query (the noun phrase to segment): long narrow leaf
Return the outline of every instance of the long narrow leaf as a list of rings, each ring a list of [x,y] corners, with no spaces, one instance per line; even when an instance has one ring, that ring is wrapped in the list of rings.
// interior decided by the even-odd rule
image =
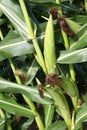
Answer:
[[[43,3],[54,2],[54,0],[37,0],[39,1],[35,0],[29,0],[32,2],[39,3]]]
[[[87,44],[85,36],[86,37],[85,35],[87,35],[87,24],[85,24],[82,26],[81,27],[78,32],[78,33],[75,34],[75,38],[74,36],[73,39],[71,37],[70,42],[70,49],[73,50],[80,49],[86,46]],[[73,28],[74,28],[74,27],[73,26]]]
[[[63,94],[53,91],[53,90],[54,89],[50,88],[45,89],[50,93],[54,100],[55,104],[56,106],[57,104],[57,108],[58,106],[60,113],[61,111],[62,116],[64,119],[68,127],[69,125],[70,127],[71,121],[70,112],[68,104],[66,99],[63,95]]]
[[[24,20],[24,17],[21,10],[20,5],[19,7],[18,3],[11,1],[13,0],[7,0],[9,1],[5,0],[0,0],[0,8],[2,12],[6,15],[13,25],[17,30],[18,32],[19,30],[19,32],[24,38],[31,39],[31,35],[30,37],[29,32]]]
[[[76,21],[69,20],[71,19],[66,18],[66,21],[71,29],[72,29],[73,32],[76,33],[78,32],[81,26],[80,24],[75,22]]]
[[[33,123],[34,119],[28,119],[27,121],[22,124],[22,126],[21,130],[27,130],[32,123]]]
[[[80,15],[76,14],[75,16],[74,14],[75,21],[81,24],[83,24],[87,23],[87,15]]]
[[[21,105],[17,104],[15,100],[13,98],[3,95],[5,94],[0,94],[0,108],[2,108],[7,111],[13,114],[15,114],[26,117],[31,118],[29,117],[34,117],[35,115],[32,110],[28,109],[29,108],[24,107]]]
[[[4,130],[5,128],[5,119],[4,119],[0,117],[0,130]]]
[[[87,60],[87,48],[82,49],[73,51],[72,50],[62,51],[61,52],[58,59],[57,58],[57,63],[66,64],[70,64],[77,63],[86,62]]]
[[[44,130],[65,130],[66,126],[64,122],[62,121],[57,121],[52,124],[47,128]]]
[[[76,115],[75,126],[75,130],[78,130],[82,124],[83,122],[87,121],[87,104],[85,102],[81,107],[77,109]]]
[[[46,97],[42,98],[40,97],[38,91],[38,89],[34,87],[31,87],[23,85],[18,85],[18,84],[7,81],[1,78],[0,79],[0,92],[10,92],[24,94],[25,95],[33,101],[38,102],[42,104],[51,104],[52,103],[52,99],[50,95],[49,94],[45,92],[44,95]]]
[[[87,46],[87,32],[83,35],[75,42],[70,46],[70,50],[75,50],[85,48],[83,47]]]
[[[17,33],[18,32],[15,32],[11,31],[1,43],[0,41],[0,61],[1,61],[7,58],[12,58],[12,57],[24,55],[32,53],[34,50],[34,49],[33,45],[22,39]]]
[[[54,113],[54,106],[52,105],[44,105],[44,109],[45,117],[45,126],[46,128],[51,125],[53,119]]]
[[[27,75],[27,79],[25,83],[27,85],[31,83],[34,78],[36,74],[39,69],[39,66],[35,59],[34,59],[31,65],[28,70]]]

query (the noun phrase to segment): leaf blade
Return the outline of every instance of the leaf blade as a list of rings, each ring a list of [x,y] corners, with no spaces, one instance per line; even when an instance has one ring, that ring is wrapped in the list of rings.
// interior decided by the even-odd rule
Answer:
[[[39,96],[38,89],[34,87],[24,86],[26,85],[21,85],[7,81],[7,80],[0,78],[0,92],[10,92],[15,93],[13,92],[18,93],[20,93],[25,95],[33,101],[38,102],[42,104],[49,104],[53,103],[52,98],[47,92],[44,92],[44,99],[43,99]]]
[[[80,106],[77,110],[76,115],[75,126],[75,130],[79,129],[83,122],[87,121],[87,104],[85,102],[84,104]]]
[[[24,17],[22,13],[22,11],[18,3],[16,2],[10,1],[12,0],[5,1],[7,0],[1,0],[0,3],[0,8],[1,10],[11,22],[16,29],[19,33],[24,39],[31,39],[32,38],[28,30],[27,26],[25,22]]]
[[[66,64],[70,64],[79,63],[86,62],[87,60],[87,48],[83,48],[85,49],[75,50],[76,51],[72,50],[62,51],[61,50],[59,58],[57,59],[57,63]]]
[[[46,128],[51,125],[54,113],[54,106],[52,105],[44,105],[44,109],[45,117],[45,126]]]
[[[3,41],[0,42],[0,61],[1,61],[8,58],[12,58],[12,57],[24,55],[33,53],[34,49],[33,45],[29,43],[25,40],[24,40],[19,36],[17,32],[11,31],[12,32],[8,32],[10,33],[5,37]]]
[[[44,130],[64,130],[66,127],[65,123],[62,121],[57,121],[55,122],[47,128]]]
[[[26,109],[28,108],[21,106],[23,105],[20,105],[17,103],[16,102],[13,98],[6,96],[5,95],[0,93],[0,108],[2,108],[7,111],[13,114],[18,114],[16,115],[24,116],[30,118],[34,117],[35,115],[33,111],[29,109]]]

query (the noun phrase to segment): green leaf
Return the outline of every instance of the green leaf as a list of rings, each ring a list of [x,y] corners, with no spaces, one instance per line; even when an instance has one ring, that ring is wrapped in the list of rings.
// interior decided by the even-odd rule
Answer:
[[[5,128],[5,119],[4,119],[0,117],[0,130],[4,130]]]
[[[20,7],[17,2],[14,2],[11,0],[6,1],[8,0],[0,0],[0,8],[1,10],[7,17],[11,22],[16,29],[20,34],[20,35],[26,39],[31,39],[32,38],[29,33],[28,29],[24,20],[24,16],[23,15]]]
[[[87,43],[86,44],[86,40],[85,35],[87,35],[87,24],[85,24],[82,26],[81,27],[78,32],[78,33],[75,34],[75,37],[71,38],[69,38],[70,42],[69,40],[70,44],[70,49],[74,49],[72,50],[79,49],[85,47]],[[81,44],[81,42],[82,42],[82,43]]]
[[[73,16],[76,22],[77,22],[83,25],[87,23],[87,15],[79,15],[77,14]]]
[[[52,16],[50,15],[47,25],[46,30],[44,42],[44,53],[45,61],[48,72],[49,73],[50,73],[54,72],[55,68],[56,59],[55,52],[55,47],[54,34],[54,30]]]
[[[0,108],[1,108],[13,114],[14,114],[26,117],[30,118],[35,117],[35,115],[33,111],[27,108],[22,106],[23,105],[20,105],[17,103],[16,102],[13,98],[6,96],[5,95],[0,93]]]
[[[27,75],[27,81],[26,79],[25,85],[26,85],[30,84],[36,75],[37,71],[39,70],[39,66],[36,60],[34,59],[31,65],[28,70]]]
[[[61,0],[61,2],[66,2],[70,0],[68,0]],[[69,1],[71,2],[73,0]]]
[[[80,9],[73,4],[70,3],[70,1],[70,0],[69,1],[69,2],[64,3],[66,2],[62,3],[64,2],[61,3],[62,7],[63,8],[67,11],[71,13],[72,15],[73,11],[75,13],[80,13]]]
[[[76,51],[72,50],[61,51],[58,59],[57,58],[57,63],[66,64],[70,64],[77,63],[86,62],[87,60],[87,48],[83,48],[85,49],[75,50]]]
[[[83,38],[86,33],[87,35],[87,24],[85,24],[79,29],[78,33],[75,34],[75,37],[71,38],[69,38],[70,42],[69,40],[70,44],[70,48],[71,46],[72,48],[73,44],[75,49],[76,43],[79,43],[80,41],[80,39],[84,39],[83,40],[85,39]],[[81,45],[79,46],[78,44],[77,48],[78,50],[78,46],[79,48],[82,44],[80,42]],[[86,43],[83,43],[83,46],[82,46],[83,48]]]
[[[74,97],[78,97],[79,94],[78,93],[77,87],[75,83],[69,78],[67,76],[67,78],[62,76],[61,81],[62,79],[62,84],[61,85],[62,87],[69,96]]]
[[[82,34],[83,36],[86,32],[87,34],[87,23],[82,26],[81,27],[79,31],[76,35],[76,36],[79,40],[81,36],[82,38]]]
[[[15,32],[11,31],[7,36],[8,37],[5,37],[3,41],[0,42],[0,61],[1,61],[7,58],[12,58],[12,57],[24,55],[32,53],[34,50],[34,49],[33,45],[24,40],[19,36],[17,32]]]
[[[40,3],[45,3],[54,2],[54,0],[30,0],[31,2]]]
[[[45,117],[45,125],[46,129],[49,125],[51,125],[53,119],[54,113],[54,106],[52,105],[44,105],[44,109]]]
[[[81,25],[76,22],[71,20],[67,18],[66,17],[66,21],[69,26],[74,33],[77,33],[81,27]]]
[[[87,121],[87,103],[82,104],[78,109],[77,108],[76,115],[75,126],[75,130],[78,130],[81,126],[83,122]]]
[[[83,47],[87,46],[87,32],[83,35],[75,42],[70,46],[70,50],[75,50],[85,48]]]
[[[56,90],[55,92],[52,88],[48,87],[46,89],[50,94],[53,98],[55,103],[56,106],[57,104],[57,108],[58,106],[60,113],[61,111],[62,116],[64,119],[68,127],[70,127],[71,121],[70,112],[68,104],[66,99],[64,95]]]
[[[65,130],[66,126],[64,122],[62,121],[57,121],[53,123],[47,128],[44,130]]]
[[[0,92],[6,92],[17,93],[24,94],[25,95],[33,101],[43,104],[49,104],[53,103],[52,98],[47,92],[44,92],[44,98],[42,98],[39,96],[38,89],[34,87],[31,87],[23,85],[19,85],[15,83],[10,82],[1,78],[0,79]]]
[[[21,130],[27,130],[32,123],[34,119],[29,119],[25,122],[24,123],[22,126]]]

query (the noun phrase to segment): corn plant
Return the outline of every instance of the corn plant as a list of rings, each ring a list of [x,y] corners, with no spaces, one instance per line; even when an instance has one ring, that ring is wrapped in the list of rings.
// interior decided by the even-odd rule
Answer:
[[[0,0],[0,130],[29,130],[65,130],[87,130],[85,129],[87,118],[87,95],[86,91],[87,81],[87,62],[86,64],[87,58],[87,38],[86,34],[87,30],[87,0],[82,1],[80,0],[77,2],[73,0],[17,0]]]

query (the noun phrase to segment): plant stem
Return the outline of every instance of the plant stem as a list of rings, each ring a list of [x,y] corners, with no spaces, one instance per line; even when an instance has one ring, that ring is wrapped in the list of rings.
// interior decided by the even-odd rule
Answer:
[[[75,82],[75,73],[74,68],[72,64],[69,64],[70,72],[72,80]]]
[[[64,41],[64,45],[66,50],[69,49],[69,45],[68,38],[66,34],[63,30],[61,30]],[[72,64],[69,65],[70,70],[70,74],[73,81],[75,81],[75,74],[74,69]],[[61,17],[62,15],[62,11],[61,6],[59,11],[58,9],[58,13]],[[56,3],[60,5],[60,0],[56,0]]]
[[[0,37],[2,41],[3,39],[3,35],[1,29],[0,30]]]
[[[69,45],[68,38],[66,34],[63,30],[61,30],[64,41],[64,45],[66,50],[69,49]],[[75,73],[74,68],[72,64],[69,65],[71,78],[75,83]],[[59,11],[58,9],[58,11],[62,17],[62,11],[61,7]],[[60,0],[56,0],[56,3],[60,5]]]
[[[47,74],[48,73],[46,67],[43,57],[43,56],[39,47],[36,39],[33,39],[32,41],[35,49],[37,53],[37,60],[38,62],[42,68],[45,74]]]
[[[35,117],[36,123],[37,121],[37,125],[39,129],[40,130],[44,130],[44,127],[39,115],[36,110],[34,103],[27,97],[24,95],[23,96],[25,100],[29,106],[34,112],[34,113],[38,115]],[[20,77],[16,74],[16,71],[13,63],[11,59],[8,59],[11,67],[16,80],[18,84],[22,84]],[[3,35],[1,29],[0,31],[0,36],[3,41]],[[8,129],[8,130],[12,130],[10,125],[7,125]],[[0,110],[1,112],[1,108]]]
[[[41,119],[36,109],[34,104],[29,98],[24,95],[23,96],[25,100],[29,106],[33,111],[36,115],[37,114],[37,116],[35,117],[36,123],[37,121],[37,125],[39,129],[40,130],[44,130],[44,127]],[[22,84],[21,80],[17,73],[16,72],[15,66],[14,65],[11,59],[8,59],[13,72],[15,78],[18,84]],[[1,30],[0,31],[0,35],[2,41],[3,39],[4,38]],[[11,126],[7,125],[8,126],[8,130],[12,130]],[[2,112],[0,108],[0,112],[1,111],[0,113]],[[4,115],[3,114],[3,116],[4,116]]]
[[[44,130],[44,127],[39,115],[34,104],[27,96],[23,95],[23,97],[29,106],[37,116],[35,117],[36,123],[37,121],[37,125],[39,129],[40,130]],[[16,74],[15,65],[14,67],[13,63],[11,59],[9,59],[10,64],[14,75],[18,84],[22,84],[20,77]]]
[[[66,34],[63,30],[61,30],[64,41],[64,45],[66,50],[69,49],[69,45],[68,38]],[[72,64],[69,64],[70,72],[71,78],[75,83],[75,73],[74,68]],[[62,17],[62,11],[61,7],[59,11],[58,9],[58,11]],[[60,4],[60,0],[56,0],[57,4]],[[75,103],[74,106],[76,107]],[[72,98],[72,100],[73,100],[73,99]],[[74,101],[73,102],[74,104]]]
[[[66,50],[69,49],[69,42],[68,42],[68,38],[66,34],[61,28],[62,36],[63,36],[64,44]],[[71,78],[75,82],[75,71],[74,71],[74,68],[72,64],[69,65],[69,68],[70,68],[70,75],[71,75]],[[72,103],[73,103],[74,109],[76,109],[78,105],[77,102],[78,101],[78,95],[74,98],[71,97]],[[58,10],[58,15],[62,17],[62,10],[60,6],[60,10]],[[60,0],[56,0],[56,3],[60,5]],[[70,126],[68,127],[68,130],[71,130]],[[78,91],[78,90],[77,91]],[[71,124],[72,125],[72,124]],[[71,127],[72,127],[72,126]]]
[[[0,117],[4,119],[5,119],[5,115],[2,109],[0,109]],[[7,122],[6,121],[7,129],[8,130],[12,130],[12,129],[11,125]],[[3,123],[5,123],[5,121],[1,122]],[[0,122],[0,124],[1,126],[2,124]]]
[[[83,126],[82,124],[79,130],[83,130]]]
[[[2,109],[0,109],[0,117],[5,119],[5,115]]]
[[[22,84],[22,83],[19,77],[16,73],[16,72],[15,68],[11,59],[8,59],[12,70],[16,80],[18,84]]]
[[[27,26],[30,34],[34,39],[34,32],[31,24],[29,15],[28,15],[24,1],[25,0],[19,0],[21,6],[25,19]]]
[[[36,51],[38,60],[37,59],[35,60],[40,61],[40,63],[39,61],[40,65],[45,73],[47,73],[47,71],[44,59],[41,51],[35,36],[34,31],[32,27],[32,26],[29,15],[28,14],[24,1],[25,0],[19,0],[22,10],[22,11],[24,15],[25,20],[30,34],[32,38],[32,40],[35,50]]]
[[[58,9],[58,13],[61,17],[62,15],[62,10],[60,5],[60,8]],[[56,0],[56,2],[59,6],[60,4],[60,0]]]
[[[87,13],[87,0],[84,0],[85,10]]]
[[[9,123],[9,122],[6,123],[7,127],[7,130],[12,130],[12,128]]]

